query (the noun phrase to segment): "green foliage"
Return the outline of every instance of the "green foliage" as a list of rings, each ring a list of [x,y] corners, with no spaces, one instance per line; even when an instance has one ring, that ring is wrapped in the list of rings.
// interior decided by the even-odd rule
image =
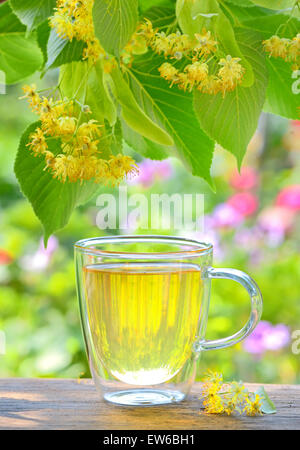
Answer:
[[[166,129],[175,142],[175,146],[169,154],[179,156],[187,168],[195,175],[201,176],[209,183],[211,183],[210,173],[210,168],[213,154],[214,144],[201,129],[195,117],[192,102],[192,96],[169,88],[159,76],[157,68],[161,65],[162,59],[158,57],[154,58],[145,56],[138,59],[133,65],[132,70],[128,70],[128,80],[133,93],[140,105],[144,105],[145,110],[149,116],[154,118],[158,123]],[[147,156],[154,158],[151,152]]]
[[[229,93],[223,98],[221,94],[215,96],[211,96],[197,92],[195,94],[195,110],[201,125],[210,137],[218,142],[221,146],[234,154],[241,165],[248,143],[256,129],[258,120],[265,100],[265,94],[267,83],[267,72],[264,59],[260,45],[261,39],[259,35],[250,31],[244,30],[237,30],[236,32],[239,37],[240,46],[247,58],[253,65],[255,77],[255,83],[250,87],[245,87],[239,86],[233,92]]]
[[[212,185],[210,170],[214,147],[217,142],[234,155],[240,166],[262,110],[293,119],[298,117],[299,96],[293,91],[292,64],[279,59],[271,58],[262,51],[262,41],[277,33],[281,37],[293,38],[300,30],[299,9],[294,0],[126,0],[95,0],[93,10],[95,33],[106,53],[92,68],[83,63],[84,51],[89,48],[84,40],[61,38],[49,24],[49,17],[53,14],[56,0],[8,0],[0,5],[0,70],[5,72],[7,84],[11,84],[27,78],[37,71],[43,76],[51,69],[60,68],[61,91],[67,96],[83,95],[85,103],[91,107],[95,118],[105,126],[105,131],[113,137],[105,142],[103,153],[106,158],[119,147],[121,153],[123,146],[122,137],[135,152],[154,159],[163,159],[170,155],[179,157],[187,169]],[[122,60],[125,46],[130,42],[140,20],[151,19],[154,27],[167,33],[179,31],[192,35],[206,29],[218,43],[218,58],[228,55],[240,59],[245,71],[241,85],[224,96],[203,94],[194,89],[195,93],[181,91],[175,85],[170,89],[168,83],[159,76],[158,67],[165,61],[150,50],[146,55],[138,56],[133,53],[133,63],[126,66]],[[112,62],[113,71],[105,69],[106,61]],[[77,93],[82,76],[85,81]],[[32,169],[36,160],[31,158]],[[173,63],[179,67],[182,61]],[[84,33],[77,38],[84,39]]]
[[[116,98],[120,104],[122,109],[122,118],[127,124],[131,128],[136,132],[158,144],[170,146],[175,143],[168,133],[164,131],[164,129],[154,123],[144,112],[137,102],[134,95],[128,85],[125,81],[119,69],[113,69],[111,76],[114,83],[113,86]]]
[[[14,12],[18,17],[22,23],[26,25],[29,31],[35,28],[42,23],[46,19],[53,14],[54,8],[56,5],[56,0],[10,0],[10,4]]]
[[[251,0],[254,4],[268,8],[272,9],[279,10],[287,8],[291,8],[295,4],[295,0]]]
[[[8,3],[5,3],[0,6],[0,70],[4,71],[6,75],[6,82],[9,84],[15,83],[23,79],[37,71],[41,67],[42,61],[42,55],[37,43],[35,35],[27,36],[25,28],[13,13]]]
[[[44,158],[36,157],[31,153],[26,145],[29,139],[30,134],[41,124],[38,122],[33,124],[26,130],[21,139],[15,163],[15,173],[20,184],[21,189],[23,193],[29,200],[37,216],[43,225],[44,229],[45,243],[51,234],[66,225],[74,208],[79,205],[87,202],[92,195],[99,189],[95,183],[62,183],[52,177],[49,173],[44,170],[45,166]],[[53,140],[48,143],[50,151],[57,155],[60,143],[55,140]]]
[[[97,36],[105,50],[109,53],[118,56],[131,37],[136,28],[138,20],[138,0],[128,0],[125,2],[122,0],[95,0],[94,7],[94,19],[96,36]]]

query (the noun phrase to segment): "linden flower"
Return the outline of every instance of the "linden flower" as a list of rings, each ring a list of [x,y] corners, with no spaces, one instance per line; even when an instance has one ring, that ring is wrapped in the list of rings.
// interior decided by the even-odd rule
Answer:
[[[250,393],[246,399],[246,405],[244,409],[247,415],[252,416],[254,416],[258,414],[262,414],[261,407],[262,407],[261,398],[258,394],[252,394]]]
[[[24,99],[24,98],[28,99],[28,101],[32,110],[35,111],[37,110],[39,106],[41,101],[40,97],[37,93],[36,90],[37,88],[35,84],[30,85],[32,86],[27,85],[23,86],[23,88],[22,89],[25,94],[22,98],[21,96],[20,99]]]
[[[92,12],[93,8],[94,0],[87,0],[73,1],[75,0],[64,1],[58,0],[56,10],[53,17],[50,18],[50,26],[55,29],[56,33],[62,38],[72,41],[74,39],[83,41],[86,43],[86,47],[83,52],[83,59],[87,59],[93,63],[97,61],[100,56],[105,54],[105,53],[98,40],[95,35]]]
[[[220,93],[221,86],[221,82],[219,78],[214,75],[209,75],[203,80],[202,81],[197,88],[197,90],[210,95],[216,95],[219,91]]]
[[[101,125],[95,120],[90,120],[89,122],[81,124],[78,128],[77,135],[78,136],[87,136],[96,137],[101,135],[101,133],[100,129]]]
[[[203,401],[203,405],[205,406],[205,412],[209,414],[220,414],[224,413],[224,403],[222,397],[218,395],[213,395],[208,399]]]
[[[174,66],[169,63],[163,63],[162,66],[159,67],[158,70],[160,73],[161,77],[168,81],[172,81],[174,84],[174,82],[179,71]]]
[[[160,32],[162,33],[156,33],[155,39],[152,45],[153,50],[158,54],[159,54],[163,53],[165,57],[171,54],[172,52],[172,47],[168,38],[164,32]]]
[[[275,35],[270,38],[270,39],[263,41],[263,45],[266,52],[270,53],[270,56],[283,58],[284,60],[287,56],[287,52],[288,48],[289,40],[284,38],[279,38],[279,37]]]
[[[185,67],[184,71],[187,72],[188,78],[189,80],[192,84],[201,82],[203,80],[208,76],[208,66],[206,63],[202,63],[198,61],[192,64]]]
[[[206,29],[203,29],[201,34],[195,34],[195,39],[196,37],[197,42],[196,46],[194,48],[194,52],[199,56],[205,56],[216,51],[217,43],[211,36],[211,32],[210,31],[206,31]]]
[[[31,137],[31,141],[26,145],[30,147],[35,156],[45,153],[47,151],[48,147],[45,136],[41,128],[37,128],[35,132],[31,134],[30,139]]]
[[[71,117],[65,116],[67,117],[60,117],[58,120],[58,128],[57,132],[60,136],[73,135],[76,129],[77,120],[75,117]]]
[[[114,156],[109,160],[109,166],[112,177],[112,179],[117,180],[124,178],[124,176],[132,175],[138,173],[138,168],[135,163],[135,162],[131,157],[119,154],[120,155]]]
[[[288,54],[289,58],[293,61],[296,61],[300,56],[300,34],[296,34],[298,35],[294,37],[290,43],[288,47]]]
[[[241,80],[244,73],[244,68],[239,64],[240,58],[233,58],[228,54],[227,57],[221,59],[219,63],[222,67],[219,71],[218,74],[222,81],[222,89],[224,93],[224,91],[233,90],[236,86]]]
[[[155,37],[157,30],[155,29],[154,31],[151,21],[147,19],[145,19],[145,22],[139,25],[137,32],[138,33],[142,34],[145,38],[147,43],[150,47]]]

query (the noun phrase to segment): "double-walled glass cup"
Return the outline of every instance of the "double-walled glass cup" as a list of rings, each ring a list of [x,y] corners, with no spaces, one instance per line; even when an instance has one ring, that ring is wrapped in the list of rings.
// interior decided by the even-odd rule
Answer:
[[[212,245],[176,237],[156,236],[111,236],[78,241],[75,246],[77,285],[82,326],[90,368],[96,385],[107,401],[123,405],[155,405],[182,401],[186,397],[195,378],[197,364],[202,351],[225,348],[239,342],[251,333],[259,321],[262,310],[262,299],[258,286],[247,274],[235,269],[216,269],[211,266],[213,251]],[[205,336],[208,314],[211,282],[213,278],[234,280],[243,285],[249,294],[251,302],[251,313],[248,321],[241,330],[231,336],[217,340],[206,340]]]

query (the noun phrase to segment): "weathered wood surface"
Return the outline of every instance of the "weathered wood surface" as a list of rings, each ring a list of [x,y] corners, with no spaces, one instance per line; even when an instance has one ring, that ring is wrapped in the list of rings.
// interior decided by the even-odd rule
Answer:
[[[222,429],[300,429],[300,385],[265,385],[266,390],[277,407],[277,414],[257,417],[205,415],[200,409],[200,384],[196,384],[189,399],[179,404],[153,407],[128,407],[111,405],[100,398],[91,380],[46,379],[14,379],[0,379],[0,429],[85,429],[118,430],[173,430]],[[249,389],[254,391],[259,385],[248,385]]]

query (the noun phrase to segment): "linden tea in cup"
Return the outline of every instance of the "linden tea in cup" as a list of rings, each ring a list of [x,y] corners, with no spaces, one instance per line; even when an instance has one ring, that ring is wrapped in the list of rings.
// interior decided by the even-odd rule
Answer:
[[[176,237],[154,236],[117,236],[97,238],[79,241],[75,245],[77,283],[82,326],[91,371],[96,385],[109,402],[126,405],[154,405],[181,401],[186,397],[194,380],[197,366],[202,351],[227,347],[240,341],[251,333],[259,321],[262,310],[262,300],[260,292],[254,281],[245,273],[232,269],[215,269],[211,267],[213,250],[212,245]],[[211,282],[212,278],[230,279],[241,283],[249,293],[251,304],[251,314],[248,322],[241,330],[232,336],[218,340],[210,341],[205,340]]]

